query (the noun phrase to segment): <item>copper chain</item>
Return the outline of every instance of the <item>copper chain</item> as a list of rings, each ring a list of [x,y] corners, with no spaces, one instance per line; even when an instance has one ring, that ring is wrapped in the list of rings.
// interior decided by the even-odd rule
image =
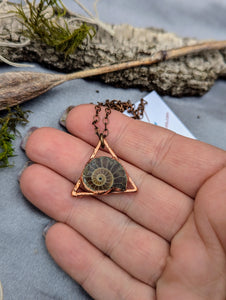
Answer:
[[[122,112],[127,111],[127,113],[131,114],[133,119],[141,119],[143,116],[145,105],[147,102],[143,99],[141,99],[139,104],[137,108],[135,110],[135,105],[130,102],[132,101],[128,100],[127,102],[123,102],[119,100],[107,100],[103,103],[98,101],[96,106],[95,104],[95,115],[94,115],[92,124],[93,124],[95,131],[95,132],[99,138],[99,139],[103,140],[102,139],[107,137],[109,133],[107,126],[109,122],[109,115],[111,114],[111,110],[113,109]],[[100,120],[100,118],[99,114],[101,110],[101,106],[105,108],[105,116],[103,119],[104,129],[102,133],[100,133],[99,126],[98,128],[97,124]]]

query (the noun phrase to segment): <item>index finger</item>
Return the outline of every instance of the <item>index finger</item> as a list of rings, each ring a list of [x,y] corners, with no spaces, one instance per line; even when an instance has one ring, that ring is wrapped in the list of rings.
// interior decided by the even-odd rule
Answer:
[[[166,182],[190,196],[194,197],[201,184],[208,178],[226,165],[226,152],[213,146],[191,139],[178,135],[171,131],[163,128],[127,117],[119,112],[112,110],[108,127],[109,131],[108,142],[115,153],[121,158],[162,180]],[[81,105],[72,109],[67,116],[66,125],[69,132],[94,146],[98,143],[92,123],[95,112],[93,105]],[[103,127],[100,121],[98,125]]]

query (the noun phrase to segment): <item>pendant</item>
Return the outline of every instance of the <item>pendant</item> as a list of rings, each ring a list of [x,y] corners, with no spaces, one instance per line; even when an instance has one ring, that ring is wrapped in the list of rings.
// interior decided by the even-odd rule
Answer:
[[[99,141],[94,151],[89,160],[85,166],[81,175],[79,179],[74,187],[72,191],[72,196],[99,195],[105,195],[109,193],[119,193],[136,192],[137,188],[134,182],[129,176],[124,168],[119,162],[117,157],[104,138],[99,140]],[[112,157],[106,156],[96,157],[98,150],[99,152],[100,147],[104,148],[105,145]]]

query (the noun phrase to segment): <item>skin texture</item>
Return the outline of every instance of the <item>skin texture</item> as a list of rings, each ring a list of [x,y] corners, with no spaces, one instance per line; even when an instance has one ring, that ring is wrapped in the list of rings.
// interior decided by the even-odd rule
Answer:
[[[226,300],[226,295],[226,174],[226,152],[212,146],[180,136],[168,130],[129,118],[113,110],[110,117],[108,142],[137,186],[139,192],[128,194],[110,194],[106,196],[76,198],[71,196],[71,192],[85,165],[98,141],[91,123],[95,108],[91,105],[80,105],[71,110],[66,121],[66,126],[70,134],[51,128],[41,128],[34,131],[30,136],[26,144],[26,155],[35,163],[24,170],[20,179],[21,190],[28,200],[45,213],[57,221],[46,233],[46,245],[49,252],[58,265],[76,281],[95,299],[164,300],[203,300],[207,299]]]

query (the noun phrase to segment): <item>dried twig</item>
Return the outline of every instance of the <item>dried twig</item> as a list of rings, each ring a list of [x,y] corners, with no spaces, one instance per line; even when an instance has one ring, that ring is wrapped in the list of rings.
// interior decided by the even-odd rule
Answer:
[[[0,41],[0,47],[10,47],[14,48],[23,47],[27,46],[30,42],[30,40],[27,40],[21,43],[17,43]],[[16,67],[33,67],[33,65],[21,64],[13,62],[8,59],[7,60],[4,56],[0,55],[0,61],[2,61],[7,64]],[[15,16],[15,13],[6,12],[5,13],[4,10],[0,11],[0,19],[7,19]],[[0,8],[4,8],[4,6],[7,6],[7,0],[3,0],[0,4]]]
[[[0,48],[1,46],[5,47],[3,46],[8,47],[17,48],[27,46],[30,42],[30,40],[26,40],[26,41],[20,43],[6,42],[1,42],[0,40]]]
[[[118,64],[81,71],[70,74],[63,75],[31,72],[11,72],[0,74],[0,110],[4,109],[29,100],[42,94],[54,87],[67,81],[81,78],[85,78],[99,75],[140,66],[150,65],[164,61],[180,57],[186,55],[208,50],[214,50],[226,48],[226,40],[222,41],[212,41],[185,47],[183,47],[166,51],[159,51],[154,55],[140,60],[125,62]]]
[[[0,60],[7,64],[12,66],[15,67],[34,67],[34,65],[23,64],[17,63],[12,62],[8,60],[1,55],[0,56]]]
[[[100,0],[95,0],[93,5],[96,17],[97,18],[99,19],[99,13],[98,15],[97,5],[99,1]]]
[[[30,40],[26,40],[25,42],[20,43],[4,42],[0,42],[0,47],[8,47],[17,48],[27,46],[30,42]],[[28,64],[30,65],[26,64],[23,64],[12,62],[7,59],[1,55],[0,56],[0,60],[4,62],[9,65],[16,67],[34,67],[34,65]]]
[[[70,14],[76,16],[76,19],[87,22],[93,24],[95,24],[101,28],[105,31],[108,32],[112,37],[114,34],[114,30],[107,24],[106,24],[99,19],[96,7],[97,3],[95,1],[94,4],[94,8],[96,13],[96,17],[78,0],[74,0],[74,2],[76,2],[78,6],[83,9],[83,10],[89,17],[87,18],[83,16],[81,16],[67,9]]]
[[[104,24],[114,31],[114,36],[110,35],[100,26],[96,25],[96,34],[91,43],[84,42],[81,48],[77,48],[75,53],[70,54],[65,60],[57,50],[43,42],[34,40],[28,45],[14,50],[10,47],[0,47],[0,54],[9,60],[15,62],[35,62],[52,69],[68,73],[72,73],[78,70],[85,70],[105,66],[121,64],[121,62],[140,60],[146,57],[156,57],[158,53],[166,54],[165,50],[174,49],[191,45],[195,45],[200,42],[193,38],[186,38],[180,37],[175,34],[154,28],[134,28],[133,26],[124,24],[116,25]],[[161,94],[165,94],[175,96],[202,95],[208,91],[213,85],[216,79],[226,75],[226,49],[214,50],[212,43],[210,52],[206,46],[203,51],[196,54],[195,52],[185,56],[175,56],[175,59],[169,59],[164,63],[164,59],[157,63],[131,69],[122,69],[122,71],[106,73],[102,73],[97,79],[118,87],[134,87],[149,91],[154,89]],[[23,36],[23,29],[21,25],[15,17],[9,19],[1,19],[1,15],[13,9],[8,2],[8,7],[0,8],[0,31],[1,41],[5,42],[9,41],[14,42],[20,41]],[[78,27],[81,22],[78,15],[74,17],[69,11],[62,20],[62,24],[66,21],[71,32]],[[87,19],[93,20],[89,15]],[[96,17],[95,11],[92,16]]]
[[[125,62],[118,64],[113,65],[89,70],[86,70],[66,75],[67,80],[71,80],[75,79],[88,77],[95,76],[108,73],[140,66],[150,65],[172,59],[187,55],[192,54],[206,50],[217,50],[221,49],[226,48],[226,40],[222,41],[214,41],[206,42],[194,45],[183,47],[178,48],[165,51],[158,51],[155,55],[140,60]]]

